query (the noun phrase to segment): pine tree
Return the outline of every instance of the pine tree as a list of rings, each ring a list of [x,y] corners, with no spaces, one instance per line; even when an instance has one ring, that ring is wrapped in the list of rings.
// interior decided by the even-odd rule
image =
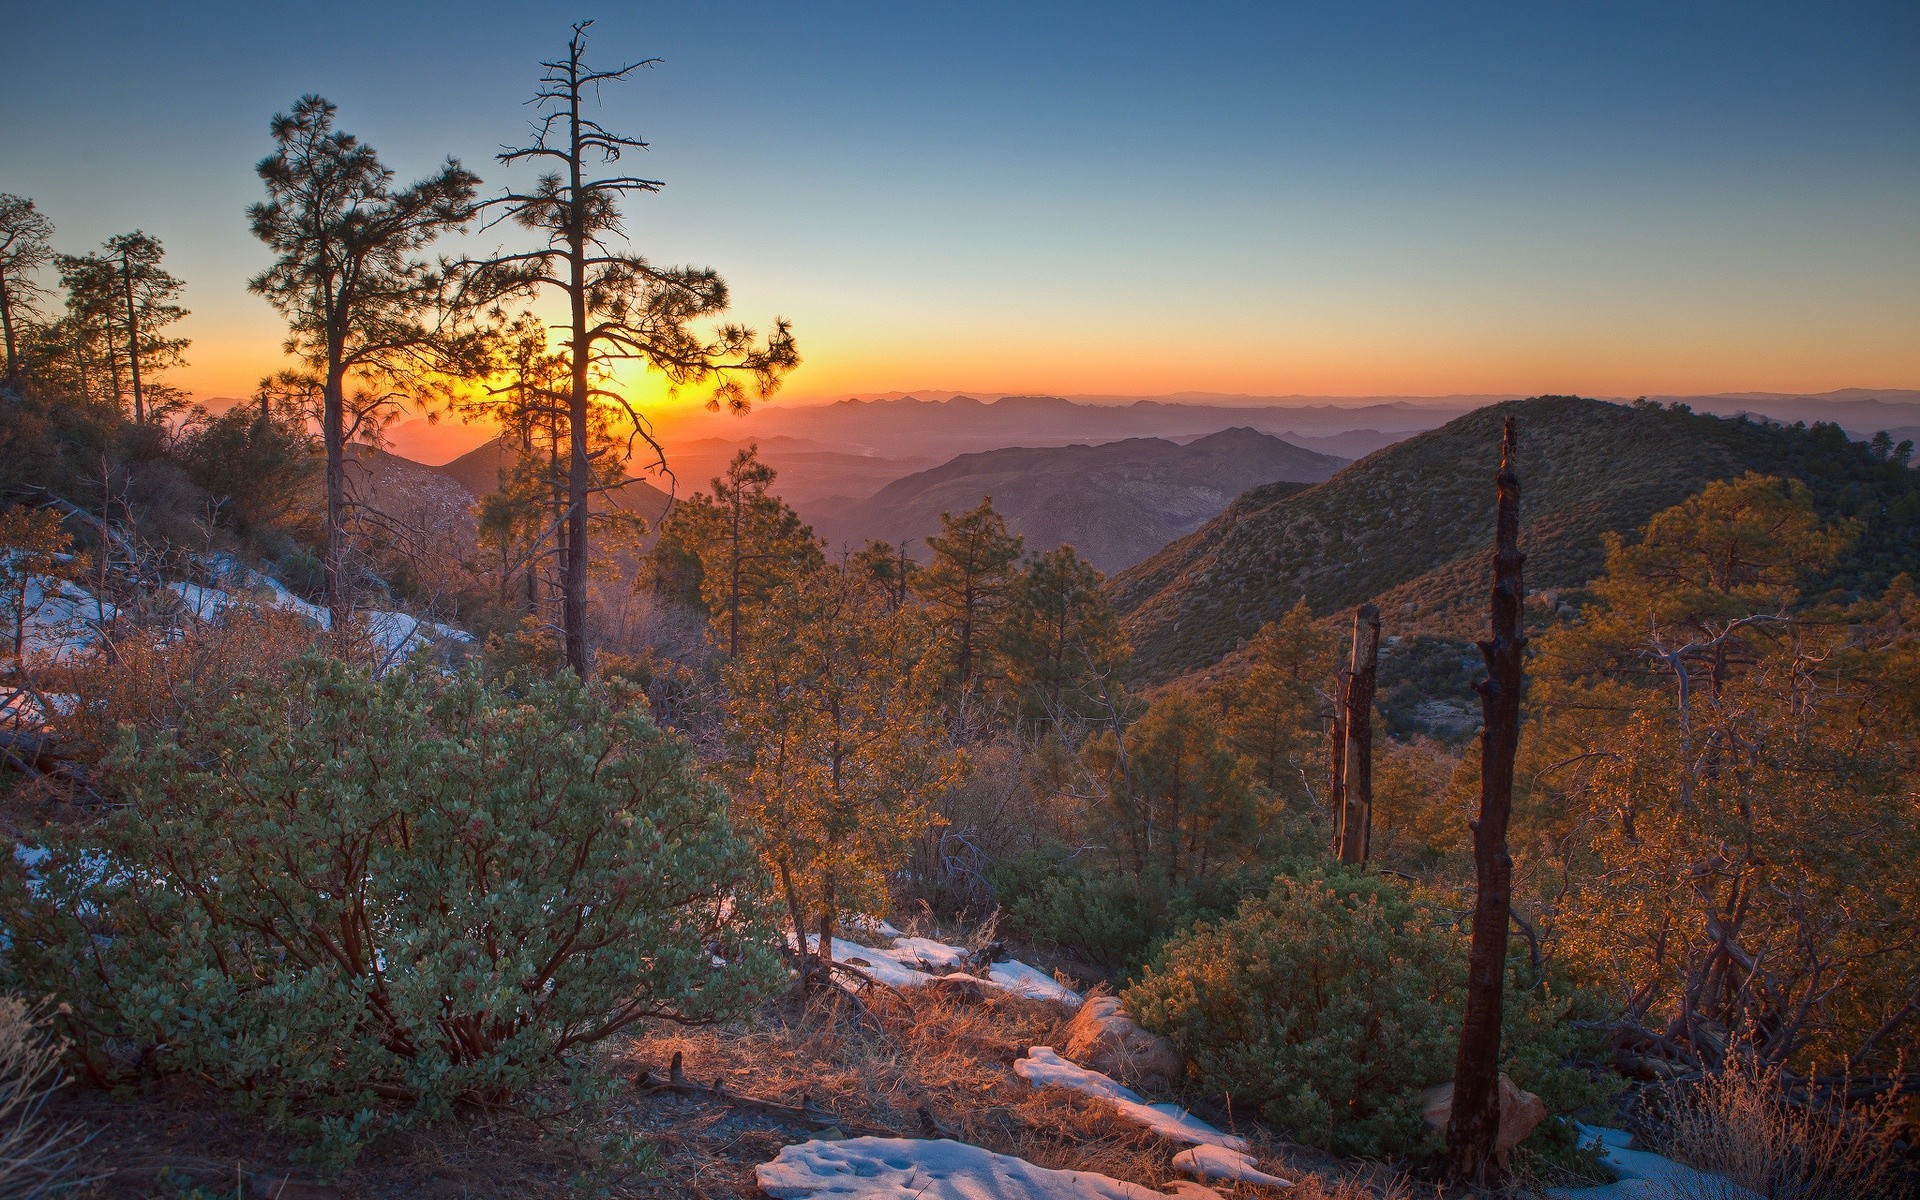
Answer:
[[[587,114],[589,95],[659,61],[645,60],[611,70],[594,70],[585,64],[586,31],[591,22],[575,24],[564,58],[547,62],[533,103],[544,111],[534,143],[499,154],[502,164],[535,163],[551,166],[530,191],[511,192],[498,202],[515,223],[545,238],[540,247],[478,263],[475,277],[530,292],[557,291],[568,303],[566,353],[571,374],[567,403],[568,449],[566,553],[562,576],[566,661],[583,678],[590,672],[586,632],[589,496],[593,488],[592,410],[604,406],[623,419],[633,438],[651,440],[647,420],[627,396],[611,387],[611,368],[618,361],[636,361],[662,373],[672,387],[710,387],[709,406],[745,410],[750,396],[767,397],[799,360],[788,323],[779,318],[764,342],[747,327],[725,322],[704,333],[696,324],[723,315],[730,305],[726,284],[712,269],[655,266],[640,255],[611,248],[623,235],[620,201],[633,193],[659,191],[662,181],[632,176],[590,177],[590,159],[611,163],[648,143],[609,131]]]
[[[776,590],[816,571],[825,560],[816,538],[783,499],[770,490],[776,473],[758,458],[755,445],[740,450],[723,473],[712,481],[712,494],[698,493],[672,510],[653,555],[660,578],[678,577],[678,588],[689,598],[696,596],[710,619],[709,639],[731,658],[737,658],[750,641],[753,610],[766,603]]]
[[[37,312],[36,302],[43,293],[33,274],[52,260],[50,242],[54,226],[31,199],[0,193],[0,328],[4,331],[5,379],[9,382],[17,381],[25,370],[20,344],[23,323]]]
[[[933,556],[930,565],[915,578],[916,593],[931,607],[947,641],[947,689],[964,725],[970,718],[967,709],[983,683],[998,671],[997,647],[1000,622],[1011,593],[1023,544],[1021,537],[1010,534],[989,496],[973,509],[958,516],[943,512],[941,532],[926,539]]]
[[[429,244],[471,221],[479,179],[451,158],[435,174],[404,188],[394,187],[394,173],[354,136],[335,129],[336,105],[310,94],[271,122],[276,149],[257,166],[269,199],[248,209],[252,230],[278,257],[250,286],[289,319],[288,346],[321,381],[320,422],[326,461],[326,597],[334,628],[345,630],[352,606],[346,570],[348,506],[344,447],[356,434],[379,426],[409,388],[425,387],[440,372],[470,373],[479,369],[480,340],[459,330],[459,314],[487,298],[475,292],[451,296],[443,273],[418,256]]]
[[[164,250],[158,239],[139,230],[107,239],[102,256],[115,275],[121,300],[119,330],[126,348],[134,421],[140,424],[184,403],[184,398],[168,389],[156,390],[152,375],[182,363],[188,339],[166,336],[164,330],[189,314],[187,310],[174,302],[185,285],[161,266]]]
[[[1103,701],[1103,684],[1119,675],[1130,652],[1116,616],[1102,589],[1102,575],[1066,545],[1031,558],[1011,587],[998,647],[1005,674],[1003,686],[1021,720],[1051,724],[1094,715]]]
[[[1302,597],[1284,616],[1263,626],[1247,644],[1247,673],[1228,688],[1228,735],[1235,750],[1253,764],[1258,780],[1273,792],[1303,803],[1312,800],[1305,773],[1309,762],[1318,763],[1324,739],[1320,688],[1334,672],[1335,639],[1318,625]]]

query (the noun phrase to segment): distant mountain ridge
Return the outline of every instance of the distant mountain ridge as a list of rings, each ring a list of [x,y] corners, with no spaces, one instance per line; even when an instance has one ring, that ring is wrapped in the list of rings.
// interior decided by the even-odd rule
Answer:
[[[498,490],[501,472],[510,470],[518,459],[518,451],[497,437],[440,467],[425,468],[458,481],[475,500]],[[596,511],[616,507],[636,512],[654,526],[666,514],[671,502],[669,494],[645,479],[630,476],[626,484],[614,492],[597,495],[590,501],[590,509]]]
[[[1203,527],[1120,574],[1108,584],[1148,679],[1168,679],[1211,666],[1303,596],[1317,614],[1327,615],[1370,600],[1380,604],[1391,632],[1470,632],[1482,618],[1492,514],[1492,477],[1503,417],[1519,421],[1525,579],[1532,590],[1578,588],[1593,578],[1603,565],[1602,532],[1630,532],[1710,482],[1753,470],[1804,480],[1826,514],[1857,516],[1870,523],[1861,550],[1843,567],[1838,582],[1881,587],[1893,571],[1920,565],[1920,472],[1875,460],[1865,447],[1831,434],[1651,406],[1630,406],[1574,397],[1545,397],[1490,406],[1379,451],[1313,487],[1256,487]]]
[[[1300,484],[1325,480],[1347,460],[1296,446],[1252,429],[1234,427],[1182,444],[1159,438],[1138,438],[1094,445],[1007,448],[962,455],[942,465],[895,481],[861,503],[818,522],[816,527],[834,546],[853,547],[875,538],[925,555],[923,538],[939,531],[941,513],[966,511],[990,495],[1012,531],[1025,537],[1029,550],[1042,551],[1068,543],[1095,566],[1108,573],[1124,568],[1213,517],[1247,488],[1282,482]]]

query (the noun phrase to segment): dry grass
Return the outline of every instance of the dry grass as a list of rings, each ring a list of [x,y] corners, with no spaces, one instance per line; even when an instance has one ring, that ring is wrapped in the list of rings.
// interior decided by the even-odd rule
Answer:
[[[1030,1045],[1058,1043],[1068,1016],[1055,1006],[990,992],[977,1001],[917,989],[911,996],[871,989],[864,1013],[847,996],[831,995],[767,1008],[743,1026],[697,1029],[662,1028],[631,1046],[629,1068],[649,1067],[661,1075],[676,1051],[690,1076],[705,1084],[719,1078],[730,1091],[795,1105],[807,1099],[854,1127],[912,1137],[925,1136],[920,1111],[927,1110],[943,1135],[1054,1168],[1089,1170],[1148,1185],[1174,1179],[1168,1164],[1173,1149],[1089,1097],[1055,1090],[1037,1091],[1013,1074],[1010,1066]],[[696,1140],[675,1149],[706,1157],[715,1149]],[[801,1140],[806,1132],[797,1128],[787,1140]],[[742,1181],[750,1194],[750,1168]]]
[[[45,1108],[62,1081],[58,1063],[65,1046],[45,1029],[45,1011],[15,996],[0,994],[0,1196],[31,1200],[71,1191],[87,1181],[78,1157],[86,1137],[77,1124],[50,1119]]]
[[[1670,1154],[1692,1166],[1719,1174],[1740,1187],[1773,1200],[1849,1200],[1898,1194],[1902,1186],[1899,1138],[1904,1120],[1891,1099],[1857,1104],[1844,1111],[1821,1112],[1785,1104],[1778,1069],[1737,1060],[1725,1070],[1707,1077],[1669,1114]],[[1724,1200],[1718,1194],[1683,1200]]]
[[[603,1064],[619,1082],[611,1108],[588,1119],[535,1121],[526,1115],[530,1099],[566,1103],[558,1083],[504,1111],[477,1112],[377,1139],[325,1194],[373,1200],[529,1200],[594,1195],[616,1200],[741,1200],[758,1195],[753,1168],[819,1131],[805,1124],[688,1095],[635,1089],[630,1083],[644,1069],[662,1077],[677,1051],[689,1076],[705,1085],[719,1078],[731,1093],[793,1105],[809,1101],[840,1119],[849,1136],[870,1131],[924,1137],[923,1107],[944,1135],[1052,1168],[1091,1171],[1160,1189],[1179,1178],[1169,1165],[1177,1147],[1116,1116],[1105,1104],[1076,1093],[1035,1089],[1012,1073],[1011,1064],[1033,1044],[1059,1044],[1069,1014],[1059,1007],[987,990],[977,1000],[915,988],[903,994],[872,990],[864,1007],[839,994],[774,1002],[737,1024],[691,1029],[665,1024],[637,1030],[602,1047]],[[197,1182],[204,1196],[232,1196],[235,1179],[315,1178],[300,1162],[297,1142],[258,1118],[237,1114],[212,1090],[176,1076],[130,1098],[85,1091],[67,1097],[66,1115],[103,1129],[96,1156],[111,1173],[100,1199],[192,1195],[191,1184],[155,1192],[154,1179],[163,1168],[178,1180]],[[1287,1193],[1252,1185],[1215,1185],[1235,1200],[1414,1200],[1416,1192],[1396,1176],[1279,1145],[1257,1128],[1240,1128],[1266,1168],[1299,1183]]]

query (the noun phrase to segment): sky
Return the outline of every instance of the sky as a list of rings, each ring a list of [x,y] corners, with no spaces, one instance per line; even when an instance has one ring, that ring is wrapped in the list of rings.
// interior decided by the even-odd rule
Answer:
[[[524,141],[538,60],[560,52],[572,21],[593,16],[591,61],[664,60],[604,94],[603,124],[653,143],[637,166],[668,185],[627,208],[633,248],[657,261],[713,266],[731,283],[738,320],[792,319],[805,362],[786,387],[793,399],[912,389],[1138,395],[1193,390],[1256,395],[1643,394],[1920,386],[1920,3],[1102,4],[619,4],[217,4],[61,2],[10,6],[0,89],[0,190],[34,198],[57,226],[56,249],[76,253],[136,227],[158,236],[187,286],[189,361],[171,380],[203,398],[242,395],[280,362],[281,319],[245,285],[268,261],[245,224],[272,116],[309,91],[337,102],[340,120],[409,181],[454,154],[496,189],[525,179],[492,160],[503,144]],[[495,230],[473,246],[516,245],[514,232]]]

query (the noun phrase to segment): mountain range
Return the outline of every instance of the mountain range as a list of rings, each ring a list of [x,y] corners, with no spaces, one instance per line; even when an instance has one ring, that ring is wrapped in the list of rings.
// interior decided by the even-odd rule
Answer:
[[[1108,586],[1148,679],[1168,679],[1211,666],[1303,596],[1318,615],[1330,614],[1370,600],[1380,604],[1390,632],[1473,633],[1483,619],[1495,467],[1503,418],[1518,419],[1526,583],[1535,591],[1579,588],[1603,566],[1602,532],[1638,530],[1649,517],[1715,481],[1752,470],[1804,480],[1825,515],[1855,517],[1869,527],[1859,544],[1874,547],[1872,558],[1852,557],[1830,584],[1883,585],[1894,571],[1920,566],[1920,472],[1875,459],[1866,447],[1833,434],[1651,405],[1632,406],[1572,397],[1545,397],[1488,406],[1377,452],[1313,487],[1276,485],[1250,489],[1212,521],[1116,576]]]
[[[946,463],[892,482],[864,501],[815,518],[816,529],[835,547],[856,547],[871,539],[902,545],[925,558],[924,537],[939,531],[941,513],[961,513],[990,496],[1012,532],[1022,535],[1030,552],[1070,544],[1094,566],[1108,573],[1128,566],[1202,524],[1249,487],[1279,482],[1306,483],[1324,481],[1346,462],[1247,428],[1232,428],[1182,444],[1162,438],[1136,438],[1097,445],[1009,448],[961,455]]]

